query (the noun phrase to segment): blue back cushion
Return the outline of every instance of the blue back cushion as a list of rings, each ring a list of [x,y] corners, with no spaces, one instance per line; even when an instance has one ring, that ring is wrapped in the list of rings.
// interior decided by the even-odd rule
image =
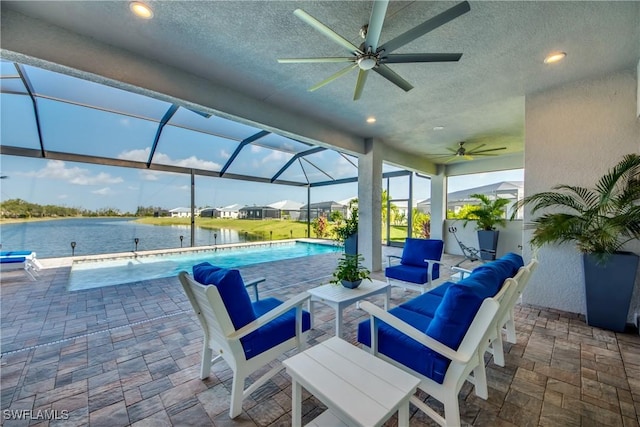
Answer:
[[[433,319],[429,324],[426,330],[426,334],[451,348],[457,350],[474,318],[484,298],[475,291],[474,287],[460,284],[454,284],[447,289],[440,305],[437,309]],[[437,382],[442,383],[450,362],[447,358],[432,351],[432,357],[430,361],[433,365],[429,367],[433,372],[429,376]]]
[[[442,240],[432,239],[425,239],[407,238],[404,245],[401,261],[401,264],[415,266],[426,267],[429,265],[424,261],[427,257],[429,259],[440,260],[442,254],[444,243]]]
[[[235,269],[231,270],[213,266],[209,262],[204,262],[193,266],[194,279],[198,282],[204,285],[212,285],[216,286],[233,324],[236,330],[256,319],[252,304],[239,271]]]

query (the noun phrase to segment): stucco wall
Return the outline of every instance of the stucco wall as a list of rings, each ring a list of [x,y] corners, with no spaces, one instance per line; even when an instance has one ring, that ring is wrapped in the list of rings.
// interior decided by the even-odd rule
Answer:
[[[525,105],[525,196],[547,190],[558,184],[568,184],[590,187],[626,154],[640,151],[640,123],[636,116],[636,73],[634,69],[600,78],[577,82],[549,91],[527,97]],[[579,313],[585,313],[583,277],[580,255],[571,244],[557,246],[545,246],[539,250],[538,257],[540,264],[523,296],[524,302]],[[640,309],[640,273],[629,314],[629,322],[635,310]],[[530,232],[524,231],[524,253],[526,260],[533,255],[528,243]],[[640,255],[640,241],[628,245],[628,249]],[[529,212],[525,212],[525,223],[530,217]]]
[[[454,236],[447,229],[452,226],[457,228],[456,234],[458,238],[465,246],[469,246],[478,249],[478,243],[477,232],[475,228],[475,222],[469,222],[465,228],[462,221],[458,220],[445,220],[443,230],[443,239],[445,243],[445,252],[449,254],[462,255],[462,251]],[[522,253],[522,221],[517,220],[513,221],[507,221],[506,227],[499,227],[500,234],[499,234],[497,251],[496,255],[499,257],[509,252]]]

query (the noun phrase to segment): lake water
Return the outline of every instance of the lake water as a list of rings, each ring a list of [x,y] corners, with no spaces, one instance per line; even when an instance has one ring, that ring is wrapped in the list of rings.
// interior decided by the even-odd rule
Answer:
[[[181,247],[180,236],[183,236],[182,246],[190,247],[190,226],[158,226],[135,223],[132,218],[74,218],[48,221],[39,221],[0,225],[0,241],[3,251],[20,250],[36,251],[38,258],[64,257],[72,255],[71,242],[76,242],[75,255],[90,255],[108,253],[133,251],[136,247],[134,238],[140,239],[136,248],[140,251]],[[201,246],[228,243],[244,242],[244,236],[233,230],[205,229],[195,227],[195,246]]]

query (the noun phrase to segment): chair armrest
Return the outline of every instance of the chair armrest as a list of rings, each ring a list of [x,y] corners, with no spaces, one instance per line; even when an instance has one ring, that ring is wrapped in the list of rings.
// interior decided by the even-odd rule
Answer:
[[[227,336],[228,339],[239,339],[251,333],[283,314],[294,307],[300,307],[302,310],[302,305],[309,300],[310,296],[307,292],[303,292],[289,299],[238,330]]]
[[[387,266],[391,266],[392,260],[392,259],[399,260],[402,258],[400,256],[392,255],[387,255],[388,261]]]
[[[429,278],[430,278],[432,277],[433,267],[436,263],[437,264],[444,267],[453,268],[453,266],[445,263],[439,260],[431,259],[424,259],[425,262],[427,262],[427,270]]]
[[[455,266],[450,267],[453,271],[461,273],[461,279],[464,279],[466,276],[467,275],[472,273],[472,270],[470,270]]]
[[[260,278],[257,278],[248,282],[245,283],[245,288],[248,288],[252,286],[254,287],[255,300],[257,301],[259,300],[258,287],[257,285],[267,280],[263,277]]]
[[[460,363],[466,363],[471,359],[473,355],[454,350],[450,348],[396,317],[367,301],[361,301],[359,307],[369,313],[373,322],[375,317],[380,320],[411,338],[417,341],[421,344],[451,360]]]

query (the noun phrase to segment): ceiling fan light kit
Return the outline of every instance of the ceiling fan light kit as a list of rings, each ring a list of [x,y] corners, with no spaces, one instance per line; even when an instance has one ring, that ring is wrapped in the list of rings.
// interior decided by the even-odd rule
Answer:
[[[360,69],[354,93],[354,101],[359,99],[362,94],[368,71],[372,70],[405,91],[411,90],[413,86],[388,67],[386,63],[456,62],[460,60],[462,53],[456,53],[451,54],[431,53],[391,54],[397,49],[464,14],[470,10],[469,2],[465,1],[458,4],[381,45],[379,41],[388,5],[389,0],[375,0],[373,4],[369,23],[359,28],[359,34],[364,40],[361,46],[357,47],[348,40],[337,33],[306,12],[301,9],[294,10],[294,15],[320,33],[348,51],[351,56],[339,57],[295,58],[278,59],[278,63],[310,63],[349,62],[354,63],[339,71],[323,81],[311,87],[308,91],[314,91],[356,68]]]

